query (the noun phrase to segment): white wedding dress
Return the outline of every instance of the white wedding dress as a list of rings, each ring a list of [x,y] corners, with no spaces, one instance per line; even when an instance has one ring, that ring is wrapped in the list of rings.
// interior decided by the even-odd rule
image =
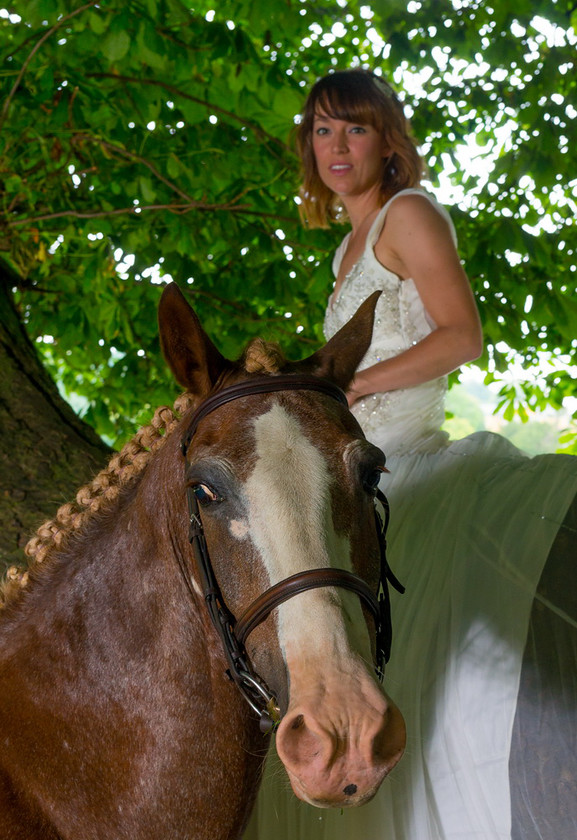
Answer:
[[[407,727],[406,754],[371,803],[358,809],[333,812],[315,809],[296,800],[276,756],[270,758],[246,840],[508,840],[530,836],[513,834],[509,762],[521,669],[534,595],[550,548],[577,489],[577,458],[557,454],[528,458],[500,436],[482,432],[452,443],[443,431],[446,378],[418,386],[365,398],[352,408],[368,439],[384,450],[390,472],[380,483],[392,506],[387,553],[392,570],[407,588],[404,597],[393,592],[393,647],[385,678],[386,689],[403,713]],[[378,262],[373,250],[391,202],[386,204],[374,222],[362,256],[328,306],[324,330],[328,339],[347,321],[371,292],[381,288],[372,344],[360,368],[397,354],[423,338],[434,328],[411,280],[402,281]],[[567,737],[576,740],[577,711],[573,705]],[[570,840],[558,833],[529,835],[544,840]],[[347,241],[343,242],[334,259],[335,276]]]

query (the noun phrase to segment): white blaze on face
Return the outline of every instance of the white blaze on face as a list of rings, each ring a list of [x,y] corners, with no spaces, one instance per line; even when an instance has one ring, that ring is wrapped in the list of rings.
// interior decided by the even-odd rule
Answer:
[[[330,495],[331,481],[326,462],[319,450],[305,436],[298,421],[280,406],[276,405],[254,421],[257,462],[245,485],[251,540],[260,554],[272,585],[296,573],[310,569],[331,566],[351,570],[349,539],[336,534],[333,526]],[[348,657],[351,641],[357,652],[370,659],[370,643],[358,596],[342,589],[322,588],[299,594],[278,607],[279,642],[284,653],[289,647],[292,654],[311,647],[311,641],[319,652],[323,650],[332,657],[339,652]]]

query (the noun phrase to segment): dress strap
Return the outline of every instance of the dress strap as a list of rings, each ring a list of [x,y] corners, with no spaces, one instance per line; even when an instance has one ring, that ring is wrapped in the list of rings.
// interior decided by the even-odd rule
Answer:
[[[345,236],[337,248],[334,254],[332,262],[332,270],[335,278],[337,277],[340,269],[340,266],[351,234],[349,231]]]

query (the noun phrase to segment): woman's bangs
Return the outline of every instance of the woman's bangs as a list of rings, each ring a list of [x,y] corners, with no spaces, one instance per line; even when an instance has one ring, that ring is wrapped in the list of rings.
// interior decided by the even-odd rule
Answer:
[[[315,113],[321,110],[331,118],[362,125],[371,125],[378,128],[377,121],[378,107],[367,98],[358,95],[358,91],[344,89],[330,88],[321,92],[316,102]]]

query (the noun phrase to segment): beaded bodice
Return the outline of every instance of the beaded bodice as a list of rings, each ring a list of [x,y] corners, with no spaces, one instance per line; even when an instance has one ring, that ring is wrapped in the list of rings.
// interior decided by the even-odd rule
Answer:
[[[426,311],[412,279],[402,280],[378,261],[374,252],[374,247],[385,222],[386,215],[391,204],[398,196],[410,193],[426,194],[419,190],[404,190],[393,197],[381,210],[370,229],[362,256],[349,272],[337,294],[329,298],[324,324],[325,335],[328,339],[351,318],[361,303],[375,290],[383,290],[377,305],[372,343],[358,369],[362,369],[399,354],[428,335],[435,326]],[[369,440],[383,448],[386,454],[402,454],[412,451],[435,451],[446,443],[447,435],[439,430],[445,418],[444,402],[447,386],[446,376],[415,387],[367,396],[356,403],[352,410]],[[336,277],[349,237],[345,237],[335,255],[332,267]],[[449,215],[431,197],[427,196],[447,220]]]

